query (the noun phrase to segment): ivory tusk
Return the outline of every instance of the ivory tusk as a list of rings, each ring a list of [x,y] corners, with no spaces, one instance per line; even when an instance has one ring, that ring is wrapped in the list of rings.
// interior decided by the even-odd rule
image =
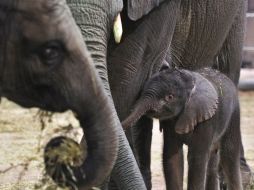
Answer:
[[[123,31],[121,19],[120,13],[119,13],[116,18],[114,22],[113,30],[114,34],[115,41],[116,43],[120,43],[122,37]]]

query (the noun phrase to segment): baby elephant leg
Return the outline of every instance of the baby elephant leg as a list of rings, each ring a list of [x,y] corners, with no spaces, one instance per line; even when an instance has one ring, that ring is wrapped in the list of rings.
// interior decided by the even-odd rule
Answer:
[[[221,165],[223,169],[224,174],[226,178],[226,180],[227,186],[229,190],[242,190],[241,176],[240,173],[240,165],[239,160],[240,158],[239,153],[236,153],[235,149],[237,145],[233,143],[234,144],[228,144],[231,142],[224,141],[222,147],[223,145],[221,152]]]
[[[209,158],[209,153],[207,152],[201,152],[199,153],[195,151],[191,150],[190,152],[189,150],[188,157],[189,168],[188,175],[188,190],[205,190],[206,178],[206,171]]]
[[[196,128],[194,133],[192,135],[191,140],[189,144],[188,159],[189,168],[188,173],[188,190],[205,190],[206,184],[206,180],[207,168],[209,160],[210,153],[213,136],[213,128],[209,125],[208,124],[205,126],[201,126]]]
[[[208,162],[206,185],[206,190],[220,190],[219,175],[218,171],[219,159],[219,153],[217,149],[210,154],[209,164]]]
[[[252,182],[252,172],[248,164],[247,163],[247,162],[244,155],[244,150],[242,142],[240,144],[240,168],[242,180],[243,189],[247,189],[247,188]]]
[[[174,126],[168,121],[164,121],[160,122],[161,128],[163,128],[164,141],[163,154],[163,166],[166,185],[167,190],[182,190],[183,188],[183,166],[184,168],[183,159],[183,143],[178,140],[177,135],[175,132]]]
[[[239,163],[240,157],[240,145],[241,141],[239,113],[238,116],[235,112],[232,117],[233,118],[226,133],[223,137],[221,143],[221,155],[220,153],[221,160],[221,164],[224,174],[226,178],[227,188],[229,190],[242,190],[241,176],[240,171],[240,161]]]

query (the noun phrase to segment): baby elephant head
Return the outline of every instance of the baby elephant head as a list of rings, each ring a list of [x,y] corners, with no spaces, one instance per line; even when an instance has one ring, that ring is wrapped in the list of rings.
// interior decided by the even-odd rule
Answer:
[[[126,128],[132,125],[142,116],[146,114],[147,116],[157,118],[161,120],[172,119],[177,119],[175,129],[177,133],[182,134],[192,131],[197,124],[209,119],[214,115],[217,108],[218,98],[217,92],[211,82],[198,73],[185,70],[167,69],[156,74],[146,83],[139,99],[134,107],[133,111],[129,117],[122,123],[124,128]]]

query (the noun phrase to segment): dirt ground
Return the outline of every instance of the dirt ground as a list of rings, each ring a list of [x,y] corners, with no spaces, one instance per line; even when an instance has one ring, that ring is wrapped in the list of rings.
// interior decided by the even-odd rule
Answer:
[[[45,189],[40,186],[39,178],[40,179],[43,173],[43,166],[42,153],[43,147],[50,138],[64,133],[79,140],[81,136],[81,131],[76,120],[74,118],[70,112],[62,114],[54,114],[50,121],[44,120],[46,122],[46,126],[42,126],[38,114],[38,109],[24,109],[4,99],[3,98],[0,108],[0,190],[19,190]],[[254,91],[249,92],[240,92],[241,112],[241,122],[242,136],[247,160],[250,166],[254,169]],[[152,158],[153,186],[153,190],[163,190],[165,189],[161,164],[162,135],[159,131],[159,127],[155,125],[153,133]]]

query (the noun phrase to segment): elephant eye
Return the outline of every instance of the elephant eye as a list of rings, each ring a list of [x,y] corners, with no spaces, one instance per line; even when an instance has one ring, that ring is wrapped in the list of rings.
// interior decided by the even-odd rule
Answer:
[[[168,102],[172,101],[174,97],[171,93],[170,95],[166,95],[165,97],[165,101]]]
[[[51,41],[53,42],[48,42],[39,48],[38,53],[39,57],[44,64],[49,65],[54,65],[62,62],[63,61],[64,53],[64,49],[61,43],[56,41]]]

